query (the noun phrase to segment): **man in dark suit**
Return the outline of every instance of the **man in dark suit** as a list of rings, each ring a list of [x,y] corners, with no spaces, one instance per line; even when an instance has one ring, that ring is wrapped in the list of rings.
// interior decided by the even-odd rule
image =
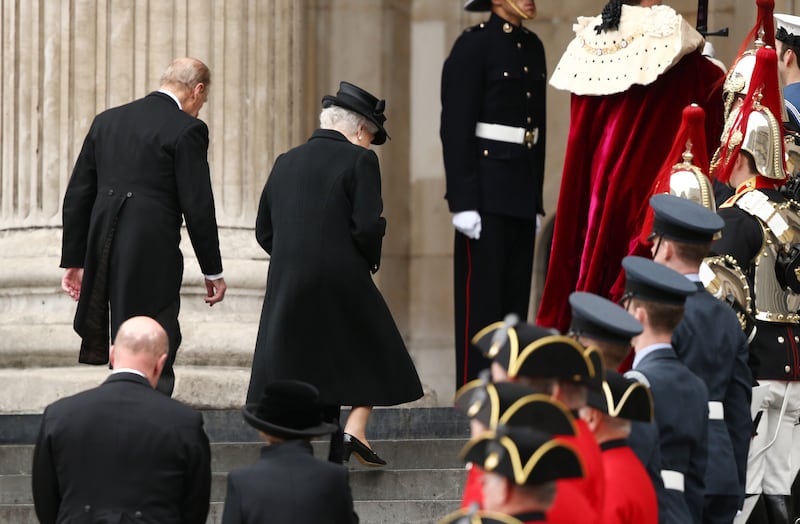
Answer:
[[[121,325],[110,353],[111,362],[115,369],[111,376],[99,387],[59,400],[46,408],[34,452],[32,479],[34,506],[40,523],[72,522],[99,523],[204,524],[208,513],[211,481],[209,443],[203,428],[203,416],[188,407],[155,391],[155,386],[167,360],[168,342],[166,332],[154,319],[135,316]]]
[[[525,320],[528,312],[537,215],[543,215],[542,190],[544,172],[546,105],[546,65],[543,45],[537,35],[524,27],[521,22],[536,17],[534,0],[469,0],[464,8],[469,11],[492,11],[487,21],[466,30],[456,41],[443,67],[441,86],[442,108],[440,130],[446,176],[446,197],[456,231],[454,241],[454,289],[456,360],[456,388],[477,377],[478,373],[491,363],[468,343],[478,330],[513,313]]]
[[[112,342],[121,323],[132,316],[145,315],[157,319],[169,336],[169,354],[157,389],[170,396],[174,387],[173,363],[181,340],[178,317],[183,266],[183,258],[179,248],[182,217],[185,223],[201,269],[205,276],[206,301],[210,306],[224,299],[226,285],[223,278],[214,203],[207,160],[208,127],[196,117],[207,99],[210,77],[209,69],[197,59],[181,58],[174,61],[162,76],[160,89],[139,100],[101,113],[94,119],[77,160],[64,197],[62,256],[60,266],[66,269],[61,286],[78,304],[73,327],[83,339],[78,361],[90,364],[108,363],[109,314]]]
[[[707,445],[708,394],[705,384],[679,361],[671,345],[672,333],[682,318],[686,297],[696,292],[696,286],[686,278],[671,269],[643,257],[631,256],[624,258],[622,263],[626,278],[623,302],[626,308],[642,325],[644,331],[632,339],[635,352],[633,370],[625,375],[648,385],[652,392],[658,429],[661,460],[661,475],[665,489],[660,509],[664,510],[659,517],[661,523],[699,523],[702,519],[705,493],[704,480],[708,452]],[[634,442],[637,434],[635,429],[630,438]]]
[[[326,523],[337,524],[354,524],[360,521],[354,511],[347,470],[342,465],[314,458],[310,437],[325,435],[337,431],[337,425],[322,421],[322,410],[317,389],[308,383],[294,380],[279,380],[267,385],[259,402],[246,404],[241,411],[245,421],[256,429],[267,444],[262,450],[260,460],[254,464],[231,471],[228,477],[227,492],[222,520],[222,524],[256,524],[266,522],[286,524]]]
[[[714,237],[724,226],[724,221],[714,212],[692,201],[669,194],[657,194],[649,200],[654,212],[652,235],[654,244],[652,250],[654,261],[681,273],[697,287],[697,292],[686,298],[684,317],[673,333],[672,344],[679,359],[706,384],[709,394],[708,448],[709,458],[705,478],[706,488],[704,522],[731,523],[744,499],[748,449],[752,431],[750,409],[752,376],[748,365],[749,349],[744,333],[733,309],[706,291],[699,275],[701,263],[708,254]]]

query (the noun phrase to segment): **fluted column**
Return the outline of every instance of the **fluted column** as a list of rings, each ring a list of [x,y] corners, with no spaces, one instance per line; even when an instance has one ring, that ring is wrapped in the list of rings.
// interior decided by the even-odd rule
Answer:
[[[182,246],[186,261],[180,320],[184,337],[177,363],[178,394],[190,399],[193,395],[179,366],[198,366],[213,379],[224,375],[216,365],[235,372],[219,394],[237,406],[243,398],[264,290],[268,259],[253,240],[253,228],[259,197],[275,156],[304,140],[313,126],[316,107],[306,107],[307,5],[302,0],[0,0],[0,74],[0,326],[0,373],[39,366],[62,369],[58,378],[104,371],[99,368],[73,367],[77,360],[78,339],[71,327],[75,305],[60,289],[61,202],[76,157],[95,114],[141,97],[158,88],[160,75],[174,57],[193,56],[209,65],[212,75],[209,101],[199,114],[210,129],[209,157],[228,293],[224,302],[211,310],[202,303],[202,279],[188,240]]]

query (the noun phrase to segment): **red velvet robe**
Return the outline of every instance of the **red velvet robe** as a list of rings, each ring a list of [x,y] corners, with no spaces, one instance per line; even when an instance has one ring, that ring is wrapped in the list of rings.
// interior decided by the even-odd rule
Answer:
[[[649,255],[638,243],[641,221],[647,206],[654,179],[671,148],[674,137],[680,127],[683,108],[691,103],[698,103],[706,112],[706,134],[711,156],[718,143],[723,123],[721,91],[723,72],[697,51],[685,56],[648,86],[636,85],[621,93],[602,96],[586,96],[572,95],[569,133],[548,272],[536,324],[565,331],[569,326],[571,314],[567,297],[575,290],[592,292],[613,300],[620,297],[610,296],[613,285],[620,275],[622,257],[632,253]]]

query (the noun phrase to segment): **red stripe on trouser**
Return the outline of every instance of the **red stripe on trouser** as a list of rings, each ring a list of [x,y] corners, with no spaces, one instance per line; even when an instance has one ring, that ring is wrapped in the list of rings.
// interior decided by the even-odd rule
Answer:
[[[466,383],[468,379],[468,374],[469,346],[470,342],[469,337],[470,313],[470,291],[471,273],[472,267],[471,260],[470,239],[465,239],[466,243],[467,267],[467,273],[465,287],[465,318],[464,347],[463,349],[464,353],[463,378],[462,383]]]

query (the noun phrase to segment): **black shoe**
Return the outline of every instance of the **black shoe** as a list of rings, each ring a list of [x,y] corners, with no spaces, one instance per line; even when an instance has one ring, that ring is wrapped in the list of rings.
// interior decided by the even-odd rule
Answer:
[[[344,432],[344,461],[348,461],[351,453],[355,453],[356,457],[362,465],[376,467],[383,466],[387,464],[385,460],[381,459],[375,452],[351,434]]]

